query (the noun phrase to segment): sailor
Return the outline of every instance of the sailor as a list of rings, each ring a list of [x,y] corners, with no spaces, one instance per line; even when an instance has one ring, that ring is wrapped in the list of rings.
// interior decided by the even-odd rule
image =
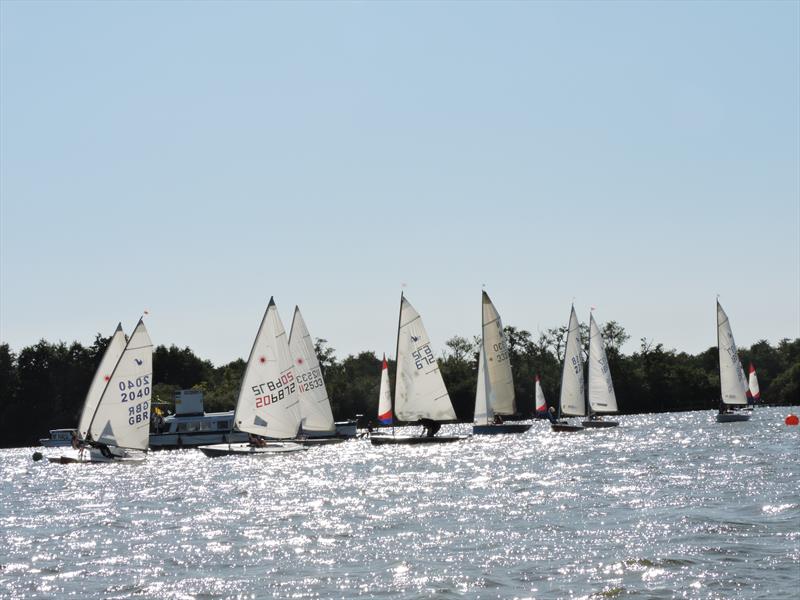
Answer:
[[[434,437],[441,427],[440,423],[431,419],[421,419],[420,423],[424,428],[424,437]]]
[[[547,411],[547,416],[550,422],[554,424],[558,422],[557,421],[555,414],[556,413],[555,408],[555,407],[550,406],[548,412]]]

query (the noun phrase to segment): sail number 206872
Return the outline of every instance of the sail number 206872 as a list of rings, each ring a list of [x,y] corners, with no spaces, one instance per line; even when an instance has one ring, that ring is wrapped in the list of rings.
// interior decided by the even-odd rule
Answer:
[[[294,379],[294,375],[291,371],[287,371],[275,380],[266,382],[251,386],[252,391],[256,396],[256,408],[264,407],[284,399],[294,392],[296,388],[296,383]]]

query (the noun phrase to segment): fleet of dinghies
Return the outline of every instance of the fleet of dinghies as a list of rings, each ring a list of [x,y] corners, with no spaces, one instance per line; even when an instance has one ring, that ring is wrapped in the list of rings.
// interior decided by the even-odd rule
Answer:
[[[234,418],[234,430],[248,434],[250,442],[214,444],[198,447],[207,456],[263,456],[306,450],[308,446],[342,441],[336,430],[333,413],[313,341],[301,313],[296,306],[288,339],[274,301],[271,297],[255,337],[238,394]],[[75,452],[48,457],[51,463],[136,463],[144,461],[148,447],[152,389],[152,343],[141,317],[128,340],[119,324],[109,342],[87,392],[78,425],[71,441]],[[373,445],[435,444],[459,441],[468,435],[437,435],[441,423],[458,421],[428,335],[418,312],[401,292],[397,333],[395,390],[392,398],[386,355],[382,360],[377,416],[381,426],[393,425],[391,433],[370,430]],[[591,312],[589,322],[588,355],[584,363],[580,325],[573,305],[566,332],[560,392],[555,416],[548,410],[539,375],[535,379],[535,411],[538,418],[550,417],[553,432],[574,432],[589,428],[618,426],[618,422],[604,419],[603,415],[619,412],[602,334]],[[531,423],[507,423],[502,420],[517,413],[508,342],[497,310],[485,290],[482,294],[482,332],[479,350],[473,434],[521,433],[530,429]],[[718,301],[716,306],[720,385],[720,406],[717,422],[747,421],[760,394],[755,367],[750,362],[749,377],[745,377],[728,317]],[[422,434],[395,434],[395,418],[405,425],[422,425]],[[570,422],[568,417],[587,417],[580,423]]]

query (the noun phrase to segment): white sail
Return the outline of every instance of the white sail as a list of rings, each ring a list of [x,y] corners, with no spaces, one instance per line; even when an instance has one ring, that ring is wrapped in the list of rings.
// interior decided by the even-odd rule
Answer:
[[[747,385],[738,355],[729,320],[721,305],[717,301],[717,319],[721,396],[723,403],[730,405],[747,405],[746,393]]]
[[[401,294],[401,304],[398,334],[397,371],[395,401],[395,411],[398,419],[405,421],[416,421],[423,418],[442,421],[455,420],[456,416],[443,380],[426,331],[419,315],[410,303]]]
[[[540,381],[540,377],[536,374],[535,383],[535,411],[538,413],[545,412],[548,410],[546,401],[541,385]]]
[[[482,347],[479,353],[477,383],[474,414],[474,422],[479,425],[488,425],[493,422],[494,414],[492,406],[494,398],[491,385],[487,376],[486,356]]]
[[[595,412],[602,413],[617,412],[618,409],[614,389],[603,340],[600,330],[595,321],[592,314],[590,314],[590,337],[588,367],[588,397],[590,409]]]
[[[78,438],[86,439],[91,424],[104,390],[111,379],[112,373],[125,348],[126,340],[121,324],[120,323],[111,338],[105,350],[86,395],[78,427]]]
[[[277,439],[293,438],[297,435],[301,419],[300,414],[297,379],[285,331],[279,316],[274,300],[271,298],[255,339],[248,361],[240,390],[234,417],[235,426],[240,431]]]
[[[298,307],[296,307],[289,337],[289,347],[294,361],[295,375],[297,379],[302,423],[302,430],[312,432],[326,432],[335,433],[335,428],[331,405],[327,393],[320,366],[311,337]]]
[[[388,364],[384,354],[383,358],[380,384],[378,408],[378,420],[383,424],[387,425],[393,423],[391,396],[389,377]]]
[[[515,411],[515,399],[513,379],[507,342],[500,316],[486,292],[482,293],[482,348],[485,359],[485,365],[493,413],[503,415],[513,415]]]
[[[560,397],[559,401],[561,414],[572,416],[584,416],[586,412],[585,408],[583,362],[579,324],[574,308],[572,307],[570,317],[565,350]]]
[[[140,319],[116,364],[104,389],[96,410],[88,428],[92,440],[103,444],[122,448],[143,450],[148,448],[152,389],[152,342],[142,320]]]

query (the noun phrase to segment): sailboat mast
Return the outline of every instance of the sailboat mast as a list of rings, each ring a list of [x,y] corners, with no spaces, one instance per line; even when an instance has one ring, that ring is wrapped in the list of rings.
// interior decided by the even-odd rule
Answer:
[[[399,376],[399,343],[400,331],[402,316],[402,309],[404,294],[401,289],[401,296],[399,309],[395,357],[396,366],[395,373],[395,391],[392,398],[392,435],[395,435],[395,424],[397,420],[397,415],[395,406],[396,402],[398,380]]]
[[[584,396],[586,413],[589,420],[592,420],[592,412],[591,405],[589,401],[590,385],[587,385],[588,379],[591,375],[591,364],[592,357],[591,352],[592,326],[593,316],[590,309],[590,318],[588,342],[588,348],[589,348],[587,364],[587,375],[586,382],[584,386],[585,390]]]
[[[722,368],[721,361],[722,351],[720,345],[720,338],[719,334],[720,326],[719,318],[720,310],[720,304],[717,297],[716,308],[717,337],[718,355],[718,374],[720,381],[720,403],[724,405],[724,401],[722,397]]]
[[[558,404],[558,409],[557,420],[561,420],[562,407],[562,403],[564,391],[564,383],[566,368],[566,351],[569,338],[570,325],[572,313],[574,310],[574,303],[571,307],[570,317],[567,328],[566,337],[564,345],[564,352],[562,368],[562,375],[561,379],[559,399]]]

